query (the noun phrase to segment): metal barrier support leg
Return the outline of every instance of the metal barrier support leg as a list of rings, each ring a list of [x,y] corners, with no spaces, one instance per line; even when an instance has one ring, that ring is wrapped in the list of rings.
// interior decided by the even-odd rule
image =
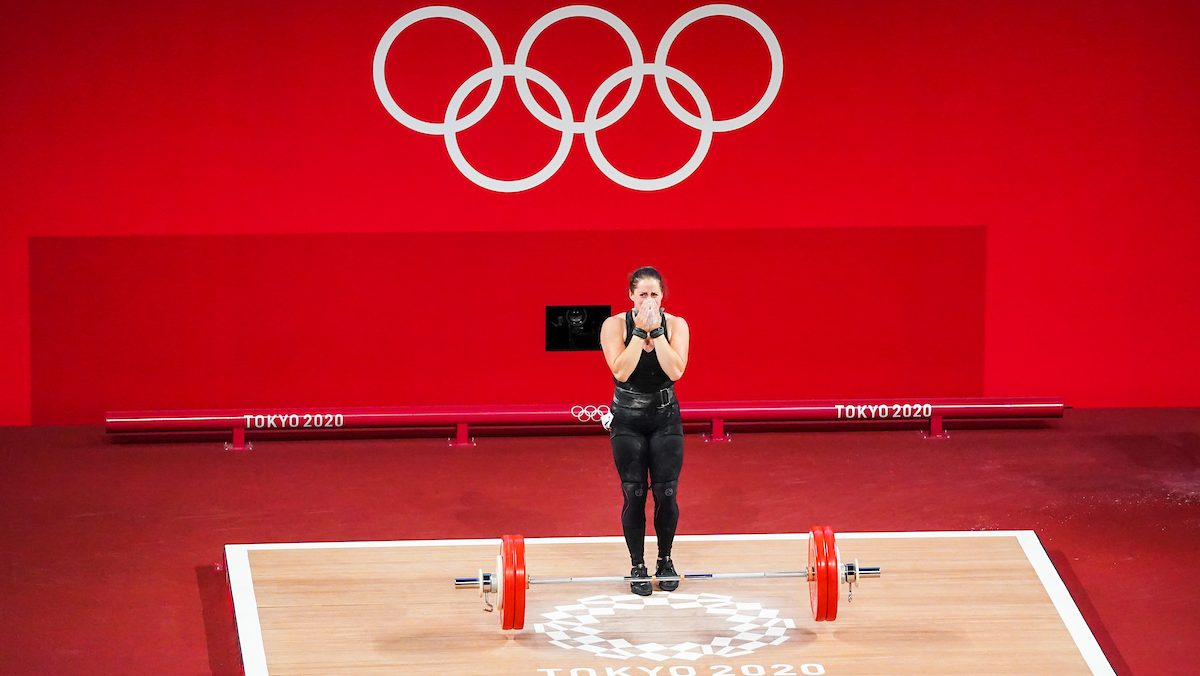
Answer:
[[[476,446],[475,440],[469,436],[468,429],[468,424],[459,422],[456,426],[456,436],[448,440],[451,447],[471,447]]]
[[[721,443],[728,442],[732,440],[731,436],[724,431],[724,419],[713,419],[711,425],[711,433],[707,433],[703,434],[703,439],[707,442]]]
[[[226,451],[241,452],[252,450],[253,448],[252,442],[247,442],[245,438],[245,429],[243,425],[237,425],[232,430],[233,435],[232,442],[225,442],[224,447]]]
[[[949,434],[944,427],[942,415],[933,414],[930,418],[930,428],[929,432],[924,434],[925,438],[941,439],[945,439],[949,438]]]

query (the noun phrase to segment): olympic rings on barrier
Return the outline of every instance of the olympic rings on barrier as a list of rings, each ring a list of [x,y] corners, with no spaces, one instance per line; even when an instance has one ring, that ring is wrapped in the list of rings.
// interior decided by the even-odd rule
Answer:
[[[611,410],[609,406],[605,405],[593,406],[594,405],[581,406],[577,405],[572,407],[571,414],[581,422],[602,422],[605,416],[611,416]]]
[[[686,12],[669,27],[658,44],[653,63],[646,63],[638,40],[627,24],[610,12],[593,6],[574,5],[553,10],[536,21],[521,38],[513,64],[505,64],[497,38],[481,20],[463,10],[441,6],[424,7],[407,13],[389,27],[376,47],[373,63],[373,77],[376,93],[386,111],[405,127],[419,133],[443,136],[451,161],[467,179],[484,188],[498,192],[518,192],[534,188],[552,177],[565,161],[576,134],[584,136],[586,148],[597,168],[613,182],[634,190],[655,191],[674,186],[692,174],[707,156],[713,133],[733,131],[752,123],[768,109],[779,92],[783,72],[782,51],[776,35],[760,17],[743,8],[726,4],[711,4]],[[480,37],[490,57],[490,65],[469,78],[453,93],[442,122],[423,121],[409,114],[394,99],[385,80],[385,60],[402,31],[421,21],[437,17],[464,24]],[[740,115],[727,119],[715,120],[708,98],[693,78],[667,64],[670,48],[683,29],[702,19],[721,16],[741,20],[756,31],[767,47],[772,67],[766,89],[756,104]],[[529,177],[513,180],[496,179],[476,170],[463,155],[455,135],[477,124],[496,104],[505,77],[512,77],[524,106],[539,122],[562,134],[558,148],[548,164]],[[527,63],[534,42],[550,25],[571,17],[597,20],[614,30],[628,49],[631,63],[607,78],[591,96],[582,120],[577,120],[559,84]],[[667,109],[680,121],[702,133],[695,151],[683,166],[663,177],[637,178],[617,170],[601,152],[596,134],[619,121],[634,106],[646,76],[653,76],[657,92]],[[627,80],[630,87],[615,108],[601,117],[599,110],[608,93]],[[667,84],[670,79],[679,84],[695,102],[699,115],[694,115],[681,106]],[[529,86],[530,79],[547,92],[558,109],[558,118],[544,109],[533,96]],[[486,81],[489,87],[477,108],[460,117],[461,107],[469,94]]]

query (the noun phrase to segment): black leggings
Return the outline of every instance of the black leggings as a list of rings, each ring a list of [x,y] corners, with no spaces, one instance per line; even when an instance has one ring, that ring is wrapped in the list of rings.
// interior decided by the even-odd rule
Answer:
[[[657,537],[659,558],[669,556],[679,517],[676,493],[683,460],[683,435],[678,402],[673,402],[665,407],[631,408],[614,406],[610,434],[614,460],[621,481],[624,499],[621,515],[622,528],[633,565],[644,563],[644,542],[646,526],[645,508],[648,477],[654,497],[654,526]]]

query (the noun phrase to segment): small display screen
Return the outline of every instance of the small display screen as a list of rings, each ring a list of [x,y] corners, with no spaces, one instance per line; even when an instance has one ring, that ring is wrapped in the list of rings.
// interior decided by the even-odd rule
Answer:
[[[612,313],[610,305],[574,305],[570,306],[546,306],[546,351],[572,351],[601,350],[600,341],[600,333],[602,324]]]

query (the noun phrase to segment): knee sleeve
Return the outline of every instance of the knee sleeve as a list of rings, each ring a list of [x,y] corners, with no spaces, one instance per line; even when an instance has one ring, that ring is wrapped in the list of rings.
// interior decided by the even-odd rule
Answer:
[[[622,482],[622,491],[624,495],[624,501],[623,514],[631,511],[640,512],[644,516],[644,507],[646,502],[647,492],[647,484],[639,482]]]
[[[655,483],[652,488],[656,505],[666,502],[674,502],[678,485],[678,481],[665,482]]]

